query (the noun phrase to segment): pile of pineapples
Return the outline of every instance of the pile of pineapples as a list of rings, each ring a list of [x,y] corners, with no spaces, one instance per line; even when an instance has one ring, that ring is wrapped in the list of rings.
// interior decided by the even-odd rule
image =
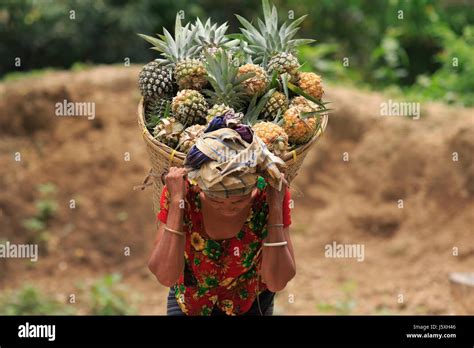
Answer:
[[[241,16],[236,15],[243,27],[240,34],[226,34],[228,27],[226,23],[219,26],[209,19],[204,23],[198,19],[183,26],[179,14],[176,18],[174,37],[166,30],[157,38],[139,34],[154,46],[151,48],[161,53],[161,57],[145,65],[139,75],[139,88],[144,99],[145,120],[146,126],[155,139],[176,150],[187,153],[212,119],[230,112],[242,116],[242,122],[251,126],[255,134],[261,138],[272,152],[279,156],[311,140],[320,126],[321,116],[328,110],[322,101],[323,89],[321,78],[316,73],[300,71],[300,64],[295,54],[298,46],[314,41],[306,39],[293,39],[306,15],[279,25],[276,6],[271,7],[267,0],[262,0],[264,16],[263,20],[258,19],[256,27]]]

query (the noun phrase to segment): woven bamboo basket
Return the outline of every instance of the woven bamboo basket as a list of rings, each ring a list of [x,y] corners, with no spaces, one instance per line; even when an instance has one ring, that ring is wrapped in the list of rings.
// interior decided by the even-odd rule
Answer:
[[[153,138],[153,137],[147,129],[145,125],[145,118],[143,97],[138,106],[138,124],[142,132],[142,135],[146,145],[146,149],[150,159],[152,167],[149,172],[142,185],[135,187],[143,189],[149,185],[153,185],[153,201],[155,213],[159,210],[160,198],[163,185],[163,180],[162,175],[171,167],[183,167],[186,154],[171,148]],[[295,178],[307,154],[311,148],[323,134],[326,128],[328,121],[328,115],[326,114],[320,117],[318,124],[318,128],[316,133],[310,141],[285,154],[282,158],[285,162],[287,167],[284,171],[286,179],[290,182]]]
[[[474,314],[474,273],[449,273],[449,279],[452,298],[454,299],[456,314],[466,315],[469,314]]]

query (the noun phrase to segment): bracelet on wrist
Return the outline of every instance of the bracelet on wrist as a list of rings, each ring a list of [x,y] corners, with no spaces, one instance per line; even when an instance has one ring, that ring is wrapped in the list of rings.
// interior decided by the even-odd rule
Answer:
[[[272,243],[264,242],[263,245],[264,246],[270,247],[283,246],[287,245],[288,243],[287,241],[283,241],[281,242],[274,242]]]
[[[164,230],[177,235],[181,236],[185,236],[185,233],[181,231],[179,231],[172,229],[165,225]]]

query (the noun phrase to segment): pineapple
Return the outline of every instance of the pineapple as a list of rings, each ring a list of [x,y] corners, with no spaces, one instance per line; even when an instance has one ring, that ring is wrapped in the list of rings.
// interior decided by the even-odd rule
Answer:
[[[302,113],[307,112],[317,111],[307,106],[293,106],[288,109],[283,116],[283,128],[288,135],[289,142],[293,144],[303,144],[307,142],[312,138],[315,133],[317,124],[317,118],[314,116],[305,117]]]
[[[280,126],[274,123],[270,122],[257,122],[252,128],[257,136],[265,143],[268,149],[276,155],[279,156],[283,155],[288,149],[288,142],[289,138],[284,129]]]
[[[165,118],[161,119],[155,127],[153,133],[154,137],[159,141],[174,149],[178,145],[180,134],[183,132],[184,128],[183,124],[179,123],[173,116],[169,118]]]
[[[195,90],[185,89],[178,92],[177,96],[173,98],[171,105],[172,113],[176,120],[186,126],[197,124],[206,124],[206,117],[208,106],[206,100],[202,94]]]
[[[246,64],[240,67],[239,66],[239,71],[238,76],[251,73],[254,75],[252,77],[242,82],[244,86],[246,94],[250,96],[256,95],[259,96],[266,92],[265,91],[269,83],[267,74],[264,69],[257,65],[253,64]]]
[[[227,106],[224,104],[215,104],[209,109],[206,118],[209,123],[214,117],[222,115],[231,110],[233,109],[228,106]]]
[[[290,77],[289,81],[297,81],[297,71],[299,64],[294,54],[298,46],[312,42],[315,40],[301,39],[293,39],[300,25],[306,16],[303,16],[291,22],[286,22],[279,27],[277,10],[274,5],[271,9],[268,0],[262,0],[264,16],[263,20],[258,20],[258,27],[254,26],[244,18],[237,15],[238,19],[244,28],[241,31],[245,39],[249,43],[249,48],[255,56],[255,62],[261,63],[268,68],[270,77],[275,70],[280,74],[287,72]]]
[[[283,115],[288,108],[288,100],[284,94],[280,92],[275,91],[266,102],[261,114],[261,118],[262,118],[268,121],[274,121],[278,114]]]
[[[160,65],[160,63],[155,60],[155,61],[150,62],[143,67],[139,75],[139,80],[138,82],[140,91],[142,95],[145,99],[154,99],[164,97],[173,94],[174,87],[173,84],[171,71],[167,68]]]
[[[290,107],[297,106],[309,107],[310,108],[314,111],[319,110],[319,106],[315,103],[309,100],[302,96],[298,96],[296,97],[295,97],[291,100]]]
[[[232,108],[237,111],[241,111],[245,106],[248,97],[245,92],[245,85],[242,83],[254,75],[245,73],[239,74],[239,68],[234,65],[225,52],[216,52],[214,56],[205,53],[206,57],[206,62],[205,64],[208,75],[208,79],[211,85],[213,90],[205,90],[204,93],[209,97],[211,104],[223,104],[227,107]]]
[[[175,75],[177,83],[180,89],[190,89],[201,90],[207,83],[206,75],[206,71],[203,63],[198,59],[186,59],[176,64]]]
[[[177,13],[175,25],[175,37],[173,38],[168,31],[164,28],[164,35],[160,35],[159,39],[147,35],[139,34],[144,39],[154,45],[153,49],[161,52],[165,59],[155,60],[166,65],[174,69],[174,76],[177,84],[180,90],[187,89],[193,89],[200,90],[207,84],[206,71],[202,62],[197,57],[197,53],[200,49],[194,43],[197,27],[189,28],[189,22],[184,28],[181,24],[180,14]]]
[[[299,76],[298,86],[306,93],[319,100],[322,98],[324,92],[322,84],[322,81],[320,76],[314,73],[310,72],[301,72]]]
[[[145,115],[147,123],[147,128],[154,128],[157,124],[159,120],[165,116],[166,109],[171,102],[171,99],[163,98],[159,98],[161,99],[152,100],[146,103],[145,110]]]
[[[179,144],[178,149],[184,153],[188,153],[188,152],[195,143],[198,137],[203,134],[205,129],[206,129],[206,126],[202,125],[192,125],[184,130],[181,134],[179,140]]]
[[[298,78],[298,70],[300,65],[297,59],[293,54],[289,53],[283,52],[272,57],[269,61],[267,67],[269,75],[272,76],[275,71],[279,75],[286,73],[289,75],[289,82],[296,82]]]

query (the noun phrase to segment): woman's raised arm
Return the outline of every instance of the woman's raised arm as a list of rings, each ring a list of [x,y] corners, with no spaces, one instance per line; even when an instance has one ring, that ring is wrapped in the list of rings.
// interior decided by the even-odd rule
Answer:
[[[182,232],[185,205],[184,200],[186,192],[186,170],[182,168],[171,167],[169,172],[165,180],[167,189],[169,194],[168,207],[166,222],[161,221],[158,227],[157,237],[154,246],[148,265],[149,269],[156,277],[159,282],[165,286],[171,287],[176,283],[179,277],[183,272],[184,266],[185,232],[182,236],[175,231]]]

